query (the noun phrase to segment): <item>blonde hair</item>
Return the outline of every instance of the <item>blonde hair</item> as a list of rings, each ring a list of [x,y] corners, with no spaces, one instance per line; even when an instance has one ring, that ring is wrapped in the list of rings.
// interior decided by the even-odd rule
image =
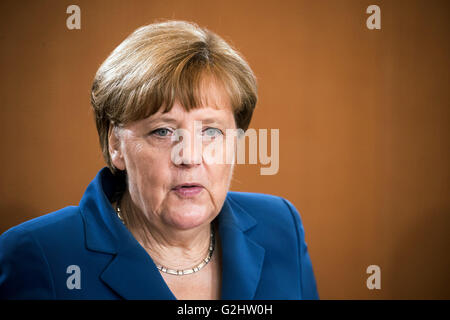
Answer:
[[[192,23],[181,21],[168,21],[140,27],[125,39],[109,56],[99,68],[94,79],[91,92],[91,100],[103,155],[109,168],[113,173],[117,172],[111,162],[108,143],[108,135],[110,128],[148,117],[162,109],[163,113],[170,111],[176,99],[188,111],[202,105],[200,93],[202,76],[208,75],[221,82],[227,91],[233,109],[236,126],[244,130],[248,128],[257,100],[257,86],[255,76],[247,63],[238,52],[217,35]]]

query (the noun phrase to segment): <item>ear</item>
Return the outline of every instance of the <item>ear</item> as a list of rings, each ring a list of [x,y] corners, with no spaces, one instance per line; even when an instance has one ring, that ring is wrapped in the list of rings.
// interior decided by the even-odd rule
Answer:
[[[121,170],[125,170],[125,163],[123,155],[121,148],[121,143],[120,139],[121,139],[120,135],[117,129],[111,124],[108,133],[108,146],[112,164],[118,169]]]

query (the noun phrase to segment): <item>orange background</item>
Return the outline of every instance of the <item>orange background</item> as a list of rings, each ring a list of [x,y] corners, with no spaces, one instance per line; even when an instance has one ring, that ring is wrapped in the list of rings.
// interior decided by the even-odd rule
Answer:
[[[90,181],[104,164],[89,103],[90,87],[96,70],[109,53],[130,33],[139,26],[163,19],[181,19],[195,22],[214,31],[232,43],[247,58],[259,80],[259,101],[251,128],[280,128],[280,171],[274,176],[259,176],[259,165],[238,166],[232,186],[234,190],[275,194],[288,198],[301,213],[321,299],[357,299],[450,298],[450,200],[449,9],[450,1],[210,1],[92,1],[0,1],[1,127],[0,233],[21,222],[78,202]],[[367,30],[365,9],[373,3],[381,7],[381,30]],[[366,268],[373,263],[381,267],[381,290],[368,290]],[[81,7],[81,30],[68,30],[66,9],[72,3]]]

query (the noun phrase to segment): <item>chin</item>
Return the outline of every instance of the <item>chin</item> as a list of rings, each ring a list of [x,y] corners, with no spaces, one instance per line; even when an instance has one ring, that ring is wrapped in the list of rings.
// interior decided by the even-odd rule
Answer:
[[[169,211],[166,215],[165,219],[167,223],[178,229],[183,230],[187,230],[195,228],[210,222],[214,218],[210,209],[205,206],[182,206]]]

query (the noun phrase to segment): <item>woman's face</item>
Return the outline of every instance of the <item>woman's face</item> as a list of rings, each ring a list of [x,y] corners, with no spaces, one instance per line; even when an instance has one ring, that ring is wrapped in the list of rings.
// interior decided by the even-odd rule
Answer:
[[[128,189],[133,203],[141,213],[146,215],[151,224],[163,225],[182,230],[190,229],[212,221],[220,211],[228,191],[233,169],[233,163],[205,161],[206,150],[214,150],[210,144],[215,144],[215,150],[226,148],[227,129],[236,129],[234,115],[227,95],[222,87],[210,82],[203,91],[204,105],[188,112],[176,101],[170,112],[165,113],[159,112],[145,119],[130,123],[110,136],[110,152],[113,164],[119,169],[126,170],[128,178]],[[181,139],[177,135],[181,131],[185,134]],[[174,161],[174,155],[178,155],[178,161]],[[179,148],[184,140],[184,149]],[[233,149],[228,142],[228,150]],[[185,138],[186,133],[191,139]],[[227,141],[235,141],[234,138]]]

